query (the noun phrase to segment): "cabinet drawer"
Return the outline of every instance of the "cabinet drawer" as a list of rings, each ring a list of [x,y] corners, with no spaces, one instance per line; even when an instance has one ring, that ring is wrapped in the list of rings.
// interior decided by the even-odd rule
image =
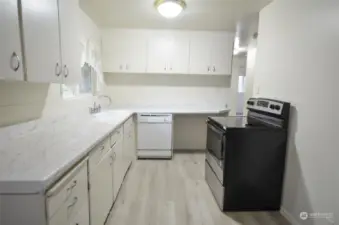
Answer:
[[[82,192],[78,195],[74,193],[74,197],[71,197],[69,201],[61,206],[54,215],[50,218],[49,219],[48,225],[68,225],[66,224],[75,225],[89,225],[89,206],[88,195],[86,192],[85,196],[83,192]],[[76,196],[79,200],[75,201],[74,200]]]
[[[110,147],[109,139],[106,139],[98,145],[90,152],[89,159],[89,171],[92,172],[92,171],[98,164],[101,160],[104,155],[109,151]]]
[[[110,148],[112,148],[120,141],[122,141],[123,137],[123,127],[120,127],[114,131],[110,138]]]
[[[81,210],[71,219],[69,225],[88,225],[90,224],[89,219],[89,207],[88,203],[81,205]]]
[[[72,213],[75,209],[76,212],[76,205],[81,204],[88,199],[87,193],[88,187],[88,180],[87,159],[78,165],[63,178],[48,191],[46,197],[47,197],[46,202],[47,208],[48,218],[50,218],[60,209],[64,206],[68,207],[68,213]]]

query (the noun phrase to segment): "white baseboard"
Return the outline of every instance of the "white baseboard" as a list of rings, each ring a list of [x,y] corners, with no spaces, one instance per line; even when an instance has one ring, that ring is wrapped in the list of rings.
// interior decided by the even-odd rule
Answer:
[[[298,218],[296,218],[289,212],[284,208],[282,206],[280,212],[283,217],[292,225],[302,225],[298,222]]]

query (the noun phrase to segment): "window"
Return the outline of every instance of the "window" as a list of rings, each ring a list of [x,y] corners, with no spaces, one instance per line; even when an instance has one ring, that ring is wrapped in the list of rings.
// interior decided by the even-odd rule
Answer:
[[[239,78],[238,85],[238,93],[244,93],[245,91],[245,76],[239,76],[238,80]]]

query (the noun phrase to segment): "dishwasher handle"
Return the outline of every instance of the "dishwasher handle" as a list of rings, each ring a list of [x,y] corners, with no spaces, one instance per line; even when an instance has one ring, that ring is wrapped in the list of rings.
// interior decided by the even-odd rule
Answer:
[[[166,114],[139,114],[138,117],[138,123],[172,123],[173,119],[172,115]]]

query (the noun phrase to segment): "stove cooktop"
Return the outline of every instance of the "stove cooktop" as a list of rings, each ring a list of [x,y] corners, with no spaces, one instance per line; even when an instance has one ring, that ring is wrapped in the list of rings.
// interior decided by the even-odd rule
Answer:
[[[229,116],[225,117],[209,117],[209,121],[210,120],[220,127],[224,129],[229,128],[243,128],[248,127],[247,121],[247,117],[243,116]]]

